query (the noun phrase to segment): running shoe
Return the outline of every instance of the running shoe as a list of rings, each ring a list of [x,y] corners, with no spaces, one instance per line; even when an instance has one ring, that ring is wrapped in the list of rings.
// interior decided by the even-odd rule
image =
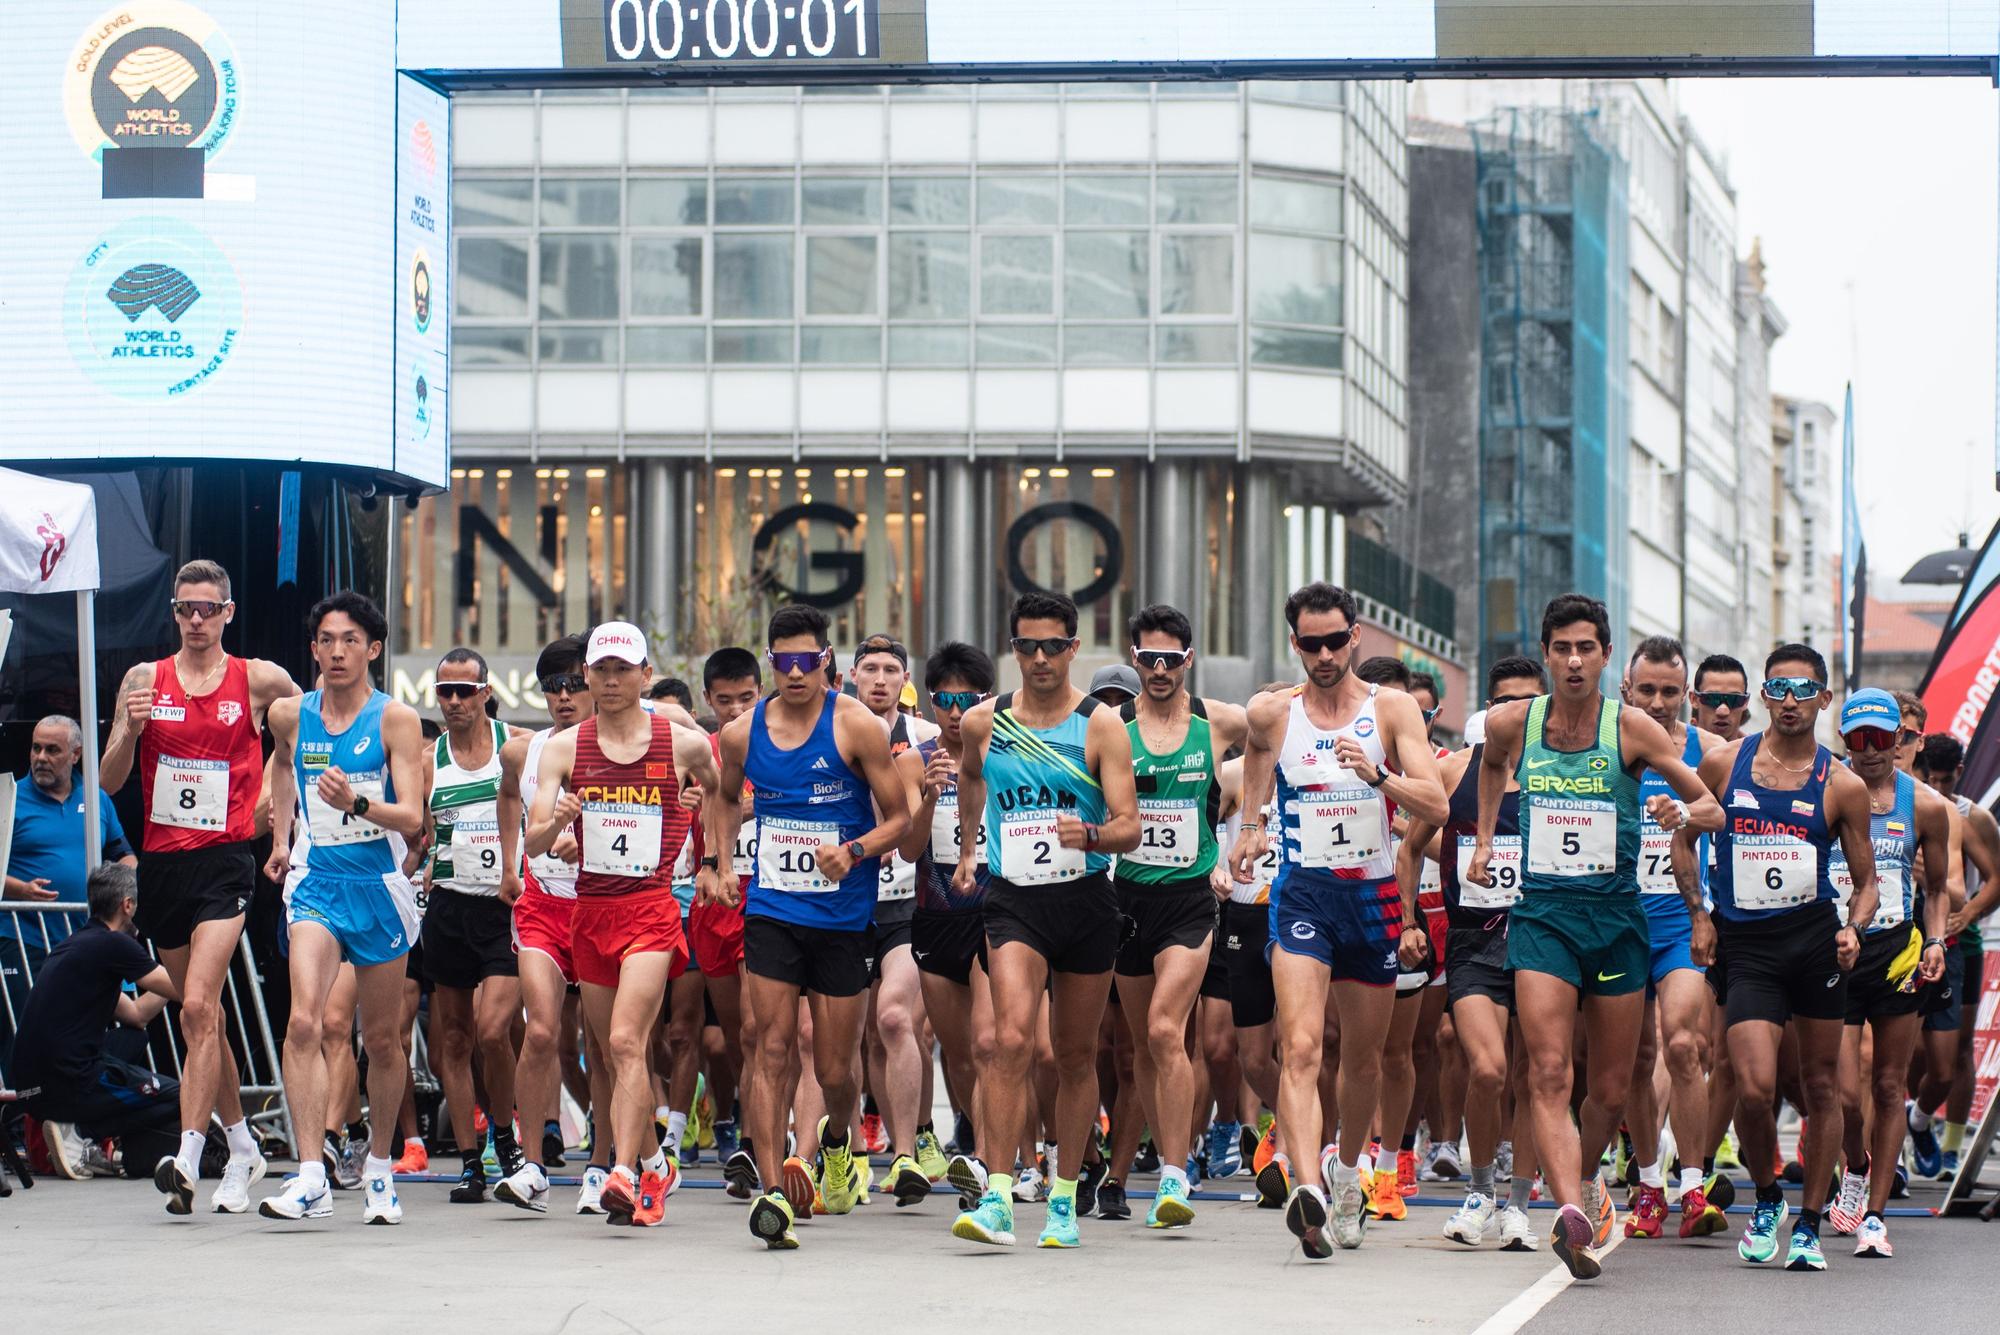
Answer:
[[[1259,1208],[1284,1208],[1292,1188],[1287,1160],[1280,1155],[1269,1159],[1258,1171],[1255,1179]]]
[[[1908,1174],[1904,1165],[1899,1161],[1895,1167],[1890,1194],[1890,1199],[1908,1199],[1910,1195],[1908,1188]]]
[[[487,1174],[480,1157],[467,1158],[463,1166],[459,1183],[448,1193],[451,1203],[480,1203],[485,1200],[487,1189]]]
[[[1377,1171],[1368,1182],[1368,1209],[1378,1218],[1386,1222],[1400,1221],[1407,1218],[1407,1208],[1400,1187],[1398,1175],[1387,1171]],[[1327,1181],[1333,1180],[1329,1173]]]
[[[1719,1211],[1726,1212],[1734,1202],[1736,1193],[1733,1181],[1718,1168],[1705,1179],[1702,1189],[1708,1203]]]
[[[1418,1175],[1420,1181],[1453,1181],[1461,1177],[1463,1172],[1459,1159],[1457,1145],[1451,1141],[1433,1142]],[[1511,1169],[1511,1146],[1508,1150],[1509,1165]],[[1496,1155],[1496,1176],[1500,1172]]]
[[[739,1151],[740,1145],[738,1130],[735,1120],[731,1119],[719,1119],[712,1123],[713,1148],[718,1162],[725,1163]]]
[[[1867,1188],[1867,1176],[1843,1171],[1837,1198],[1826,1212],[1826,1218],[1833,1232],[1841,1236],[1854,1236],[1861,1227],[1866,1210]]]
[[[1243,1123],[1240,1128],[1239,1137],[1239,1153],[1242,1160],[1247,1164],[1252,1162],[1262,1139],[1262,1135],[1255,1123]]]
[[[1496,1181],[1508,1181],[1513,1177],[1514,1151],[1511,1141],[1503,1140],[1497,1146],[1495,1156],[1495,1167]]]
[[[1611,1180],[1624,1183],[1628,1187],[1637,1185],[1639,1168],[1628,1130],[1622,1124],[1615,1138]],[[1601,1241],[1595,1245],[1601,1247]]]
[[[1286,1225],[1300,1241],[1302,1251],[1308,1258],[1324,1260],[1331,1257],[1334,1249],[1328,1234],[1328,1209],[1318,1187],[1300,1185],[1291,1191],[1285,1203]]]
[[[321,1160],[329,1188],[336,1191],[358,1189],[360,1185],[359,1174],[355,1173],[350,1176],[349,1165],[345,1157],[342,1145],[338,1138],[329,1133],[322,1145]]]
[[[1443,1237],[1470,1247],[1478,1247],[1489,1233],[1495,1230],[1497,1210],[1494,1199],[1478,1191],[1469,1192],[1462,1206],[1450,1216],[1443,1228]]]
[[[343,1140],[340,1155],[341,1172],[338,1186],[344,1190],[361,1189],[368,1149],[367,1139],[350,1136]]]
[[[963,1240],[1002,1246],[1011,1246],[1015,1244],[1013,1202],[999,1190],[987,1189],[974,1209],[960,1213],[950,1228],[952,1235]]]
[[[1531,1221],[1525,1211],[1511,1202],[1500,1212],[1499,1223],[1502,1251],[1534,1251],[1538,1249],[1539,1239]]]
[[[895,1198],[899,1208],[920,1202],[929,1195],[931,1187],[930,1179],[917,1165],[916,1161],[910,1156],[900,1156],[892,1163],[888,1171],[888,1189]]]
[[[1636,1190],[1635,1198],[1623,1232],[1627,1238],[1661,1238],[1669,1210],[1663,1188],[1642,1184]]]
[[[1037,1246],[1046,1249],[1073,1249],[1081,1246],[1073,1197],[1052,1197],[1048,1203],[1044,1226],[1038,1238]]]
[[[541,1153],[542,1165],[546,1168],[561,1169],[564,1165],[565,1146],[560,1129],[560,1123],[555,1120],[545,1123],[541,1143]]]
[[[796,1154],[784,1160],[781,1173],[781,1190],[791,1207],[793,1219],[810,1219],[819,1191],[810,1165]]]
[[[1893,1249],[1889,1241],[1885,1223],[1879,1214],[1870,1214],[1865,1217],[1859,1228],[1854,1256],[1882,1259],[1893,1257]]]
[[[1418,1193],[1417,1173],[1418,1161],[1415,1151],[1411,1150],[1399,1150],[1397,1155],[1396,1184],[1398,1193],[1403,1197],[1412,1197]]]
[[[778,1193],[766,1192],[759,1196],[753,1204],[749,1214],[749,1230],[771,1250],[788,1250],[799,1248],[799,1241],[793,1228],[795,1217],[793,1209],[786,1197]]]
[[[546,1213],[550,1189],[545,1172],[540,1165],[529,1163],[497,1185],[494,1194],[498,1200],[538,1213]]]
[[[1125,1220],[1131,1218],[1132,1212],[1124,1187],[1117,1179],[1108,1178],[1098,1187],[1096,1217],[1106,1220]]]
[[[405,1140],[402,1153],[393,1166],[393,1172],[398,1175],[421,1175],[429,1172],[429,1161],[427,1148],[422,1138],[412,1137]]]
[[[734,1199],[747,1200],[757,1193],[760,1184],[754,1158],[745,1151],[739,1149],[732,1152],[723,1160],[723,1172],[727,1194]]]
[[[1243,1158],[1241,1147],[1241,1123],[1217,1121],[1211,1123],[1208,1133],[1208,1156],[1207,1171],[1210,1179],[1225,1180],[1235,1176],[1242,1170]]]
[[[1330,1216],[1331,1229],[1336,1244],[1343,1249],[1355,1249],[1361,1245],[1366,1223],[1365,1198],[1359,1177],[1351,1177],[1345,1184],[1333,1189]],[[1399,1195],[1395,1200],[1398,1209],[1403,1208]]]
[[[168,1213],[178,1215],[191,1215],[195,1189],[195,1185],[178,1158],[173,1155],[162,1156],[156,1165],[153,1177],[157,1189],[169,1197],[165,1207]],[[298,1214],[277,1217],[298,1218]]]
[[[916,1134],[914,1162],[930,1183],[935,1183],[944,1180],[949,1165],[934,1131],[922,1130]]]
[[[1096,1213],[1098,1190],[1106,1175],[1108,1167],[1101,1158],[1094,1161],[1087,1161],[1079,1172],[1076,1191],[1078,1217],[1090,1217]]]
[[[690,1121],[690,1131],[695,1149],[713,1149],[715,1145],[713,1133],[714,1102],[707,1089],[705,1077],[698,1075],[698,1089]]]
[[[1260,1173],[1267,1164],[1280,1153],[1281,1148],[1278,1142],[1277,1126],[1274,1119],[1269,1128],[1259,1138],[1256,1148],[1251,1153],[1251,1169],[1253,1174]]]
[[[879,1114],[869,1113],[863,1115],[860,1121],[860,1134],[863,1147],[869,1155],[888,1152],[889,1144],[884,1125]]]
[[[580,1215],[594,1215],[604,1213],[601,1199],[608,1180],[608,1170],[600,1166],[588,1165],[582,1176],[575,1212]]]
[[[847,1215],[859,1204],[866,1189],[861,1180],[860,1166],[850,1145],[828,1146],[822,1144],[822,1168],[820,1183],[820,1193],[827,1212],[834,1215]]]
[[[1189,1188],[1185,1183],[1174,1179],[1162,1178],[1157,1187],[1153,1203],[1146,1220],[1147,1227],[1158,1229],[1174,1229],[1187,1227],[1194,1221],[1195,1212],[1188,1198]]]
[[[621,1165],[609,1173],[599,1201],[609,1225],[626,1226],[631,1224],[637,1208],[637,1183],[629,1169]]]
[[[332,1212],[331,1191],[322,1184],[317,1189],[309,1188],[302,1176],[295,1175],[285,1178],[277,1195],[264,1198],[259,1205],[259,1214],[269,1219],[294,1220],[331,1217]]]
[[[1131,1169],[1136,1174],[1151,1174],[1159,1172],[1160,1160],[1157,1149],[1149,1137],[1141,1142]]]
[[[1610,1239],[1616,1224],[1616,1208],[1604,1176],[1601,1172],[1584,1185],[1582,1211],[1595,1222],[1592,1248],[1602,1248]]]
[[[1935,1176],[1936,1180],[1948,1182],[1956,1177],[1960,1166],[1960,1156],[1957,1150],[1945,1150],[1941,1153],[1939,1170]]]
[[[45,1120],[41,1124],[43,1142],[51,1164],[58,1176],[73,1181],[87,1180],[92,1176],[85,1162],[88,1143],[72,1124]]]
[[[1825,1271],[1826,1263],[1817,1232],[1801,1224],[1793,1228],[1784,1268],[1790,1271]]]
[[[1782,1200],[1774,1202],[1759,1200],[1756,1204],[1752,1219],[1739,1241],[1739,1255],[1744,1261],[1754,1264],[1766,1264],[1775,1258],[1779,1244],[1779,1232],[1789,1217],[1789,1204]]]
[[[689,1136],[684,1135],[682,1144],[672,1156],[682,1167],[693,1167],[699,1164],[700,1157],[700,1149]]]
[[[1723,1211],[1710,1201],[1702,1187],[1697,1186],[1683,1193],[1680,1198],[1679,1207],[1682,1216],[1678,1236],[1685,1238],[1707,1236],[1723,1231],[1728,1225]]]
[[[1183,1170],[1191,1185],[1198,1185],[1206,1175],[1203,1158],[1195,1153],[1190,1153],[1183,1166]]]
[[[211,1199],[212,1210],[217,1213],[242,1214],[249,1209],[249,1188],[264,1177],[268,1167],[267,1162],[260,1153],[245,1159],[232,1158],[226,1163],[221,1181]]]
[[[1942,1148],[1936,1136],[1932,1118],[1918,1110],[1914,1100],[1906,1100],[1906,1119],[1909,1131],[1909,1139],[1916,1175],[1927,1178],[1937,1178],[1941,1166]]]
[[[118,1149],[116,1141],[108,1140],[88,1143],[85,1152],[85,1164],[93,1177],[124,1178],[122,1151]]]
[[[1558,1211],[1551,1237],[1552,1248],[1574,1278],[1584,1280],[1597,1278],[1601,1273],[1601,1262],[1592,1244],[1593,1226],[1585,1211],[1567,1204]]]
[[[1729,1172],[1742,1171],[1744,1166],[1740,1159],[1733,1134],[1726,1132],[1717,1150],[1715,1158],[1715,1165],[1718,1172]]]
[[[1336,1144],[1328,1144],[1322,1148],[1319,1160],[1320,1180],[1323,1184],[1332,1182],[1338,1162],[1338,1148]],[[1373,1161],[1372,1156],[1364,1156],[1357,1166],[1364,1180],[1365,1190]]]
[[[680,1171],[674,1156],[668,1156],[663,1171],[646,1171],[641,1174],[634,1209],[629,1221],[634,1227],[649,1227],[657,1225],[662,1221],[665,1201],[679,1185]]]
[[[962,1211],[969,1211],[975,1208],[987,1189],[988,1174],[984,1165],[973,1155],[962,1152],[953,1155],[947,1163],[945,1178],[960,1194],[960,1207]]]
[[[485,1183],[495,1181],[504,1176],[496,1150],[495,1138],[489,1133],[485,1140],[479,1161],[483,1170],[482,1187]]]
[[[1047,1193],[1047,1183],[1042,1173],[1035,1167],[1031,1165],[1023,1168],[1016,1177],[1013,1188],[1013,1199],[1020,1203],[1032,1203],[1046,1199]]]
[[[391,1226],[401,1224],[403,1213],[392,1175],[366,1177],[362,1217],[364,1224]]]

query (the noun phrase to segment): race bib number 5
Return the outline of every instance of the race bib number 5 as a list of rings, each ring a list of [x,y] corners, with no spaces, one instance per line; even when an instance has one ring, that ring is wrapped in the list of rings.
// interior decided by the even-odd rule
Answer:
[[[586,802],[582,811],[581,867],[585,871],[599,875],[639,878],[651,875],[659,866],[664,825],[662,809],[655,805]]]
[[[203,831],[220,831],[226,827],[230,770],[226,761],[181,759],[162,755],[157,760],[154,776],[150,817],[152,824]]]
[[[1003,817],[1000,830],[1001,878],[1017,885],[1047,884],[1077,879],[1085,875],[1086,861],[1084,850],[1064,848],[1060,843],[1057,832],[1057,811],[1020,812]]]
[[[1542,800],[1534,803],[1528,845],[1528,873],[1556,877],[1587,877],[1608,874],[1616,869],[1617,839],[1617,811],[1610,806]]]

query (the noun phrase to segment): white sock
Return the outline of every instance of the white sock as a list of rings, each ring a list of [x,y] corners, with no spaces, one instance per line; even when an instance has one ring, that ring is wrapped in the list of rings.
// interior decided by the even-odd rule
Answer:
[[[1640,1180],[1642,1186],[1652,1187],[1664,1189],[1664,1181],[1660,1163],[1656,1161],[1648,1165],[1642,1165],[1640,1169]]]
[[[365,1160],[365,1176],[371,1179],[379,1177],[387,1179],[393,1175],[393,1162],[386,1157],[378,1157],[370,1153]]]
[[[1931,1119],[1929,1115],[1919,1108],[1914,1100],[1907,1100],[1906,1105],[1906,1120],[1909,1130],[1914,1133],[1923,1131],[1930,1126]]]
[[[327,1183],[324,1162],[318,1159],[309,1159],[299,1165],[299,1177],[309,1192],[326,1189]]]
[[[636,1184],[636,1175],[631,1167],[621,1163],[613,1167],[610,1171],[611,1176],[623,1175],[628,1182]]]
[[[687,1127],[689,1116],[687,1112],[673,1111],[668,1113],[666,1120],[668,1131],[663,1145],[671,1150],[678,1151]]]
[[[1378,1173],[1395,1173],[1398,1168],[1398,1151],[1394,1148],[1385,1145],[1376,1151],[1375,1160],[1375,1168]]]
[[[1345,1184],[1358,1181],[1359,1175],[1359,1166],[1343,1164],[1336,1156],[1331,1165],[1329,1180],[1329,1186],[1344,1186]]]
[[[1162,1163],[1159,1176],[1162,1184],[1171,1181],[1176,1181],[1185,1189],[1188,1185],[1188,1180],[1184,1167],[1169,1165]]]
[[[641,1161],[641,1166],[644,1171],[660,1174],[664,1174],[667,1162],[664,1150],[655,1150],[652,1154]]]
[[[1699,1167],[1684,1167],[1680,1171],[1680,1188],[1683,1193],[1701,1187],[1703,1182],[1703,1176]]]
[[[258,1146],[248,1127],[247,1119],[240,1120],[224,1128],[227,1139],[231,1159],[238,1160],[253,1158],[258,1155]]]
[[[204,1132],[188,1130],[182,1132],[179,1148],[176,1157],[187,1174],[192,1179],[198,1179],[200,1175],[200,1160],[205,1141]]]

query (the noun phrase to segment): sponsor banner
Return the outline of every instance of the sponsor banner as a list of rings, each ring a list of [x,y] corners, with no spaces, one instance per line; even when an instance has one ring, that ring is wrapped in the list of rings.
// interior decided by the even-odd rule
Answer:
[[[1949,733],[1966,746],[1966,771],[1960,789],[1983,801],[1991,799],[1988,790],[2000,782],[2000,757],[1993,746],[1977,744],[1986,731],[1987,707],[2000,683],[2000,550],[1995,550],[2000,526],[1996,525],[1968,576],[1934,654],[1919,691],[1928,712],[1928,731]]]
[[[0,469],[0,590],[22,594],[72,592],[100,587],[95,494],[91,487]]]
[[[1986,950],[1982,988],[1977,998],[1976,1019],[1966,1018],[1975,1025],[1973,1042],[1974,1086],[1969,1125],[1978,1125],[1986,1116],[2000,1087],[2000,949],[1990,947]]]

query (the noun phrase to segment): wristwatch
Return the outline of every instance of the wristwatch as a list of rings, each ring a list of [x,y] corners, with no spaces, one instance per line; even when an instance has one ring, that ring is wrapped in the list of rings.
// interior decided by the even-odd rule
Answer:
[[[846,850],[854,861],[864,860],[865,855],[864,843],[857,838],[845,845]]]
[[[702,858],[699,865],[703,868],[711,870],[719,870],[719,858],[713,854]]]
[[[1936,947],[1943,948],[1947,942],[1942,938],[1931,937],[1924,940],[1924,949],[1928,949],[1934,946]]]
[[[351,807],[351,815],[358,817],[364,816],[370,807],[370,802],[367,796],[356,794]]]
[[[1386,781],[1387,771],[1378,766],[1377,777],[1373,780],[1363,780],[1370,787],[1379,790]]]

